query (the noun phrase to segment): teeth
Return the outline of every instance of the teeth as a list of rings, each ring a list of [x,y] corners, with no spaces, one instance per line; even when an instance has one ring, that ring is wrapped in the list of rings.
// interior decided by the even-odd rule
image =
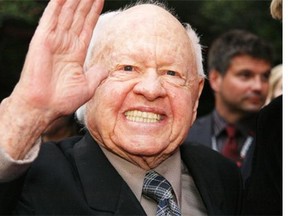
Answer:
[[[125,115],[128,120],[136,122],[153,123],[159,122],[161,120],[161,116],[158,114],[153,113],[149,112],[143,112],[135,110],[131,110],[133,111],[129,111],[125,112]]]

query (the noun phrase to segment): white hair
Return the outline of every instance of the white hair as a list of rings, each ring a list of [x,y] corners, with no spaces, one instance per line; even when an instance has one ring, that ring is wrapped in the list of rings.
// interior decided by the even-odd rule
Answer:
[[[202,48],[200,44],[200,40],[197,34],[196,33],[188,23],[185,23],[184,25],[189,38],[191,42],[192,50],[194,50],[195,56],[196,66],[197,72],[200,77],[205,78],[206,76],[203,69],[202,49]]]
[[[112,18],[121,12],[121,10],[116,10],[118,11],[113,11],[104,13],[100,15],[98,19],[97,24],[94,29],[93,32],[87,52],[86,57],[84,63],[84,71],[87,71],[92,58],[94,53],[93,51],[95,47],[95,44],[99,41],[101,37],[99,37],[105,26]],[[77,109],[75,115],[78,122],[84,125],[85,125],[86,120],[85,119],[86,103]]]
[[[99,37],[103,31],[103,28],[104,30],[106,24],[118,14],[124,11],[120,9],[120,10],[108,12],[101,14],[97,22],[97,24],[93,32],[93,34],[88,48],[86,58],[84,64],[84,72],[88,69],[94,55],[95,46],[98,42],[98,41],[102,40],[102,37]],[[186,32],[191,42],[192,51],[193,50],[195,50],[196,67],[198,75],[203,78],[205,78],[206,77],[203,69],[202,58],[202,49],[200,44],[200,40],[196,33],[187,22],[184,25]],[[75,114],[77,119],[81,124],[85,125],[86,119],[85,121],[86,103],[79,108],[77,110]],[[123,9],[126,10],[127,8]]]

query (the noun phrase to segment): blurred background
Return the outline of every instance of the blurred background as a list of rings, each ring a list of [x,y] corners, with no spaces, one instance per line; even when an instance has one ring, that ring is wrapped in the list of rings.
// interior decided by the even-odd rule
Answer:
[[[270,12],[270,0],[174,0],[160,0],[164,3],[167,4],[169,8],[173,8],[181,22],[185,22],[190,23],[201,39],[201,43],[203,47],[204,67],[206,70],[206,56],[212,41],[221,34],[230,29],[246,29],[260,36],[271,43],[274,50],[274,65],[282,63],[282,22],[272,19]],[[39,19],[44,9],[48,2],[47,0],[0,0],[0,101],[9,95],[19,78],[21,70],[29,44],[31,38],[37,25]],[[204,115],[212,109],[214,104],[213,94],[207,81],[199,104],[198,116]],[[114,10],[136,1],[106,0],[103,11]]]

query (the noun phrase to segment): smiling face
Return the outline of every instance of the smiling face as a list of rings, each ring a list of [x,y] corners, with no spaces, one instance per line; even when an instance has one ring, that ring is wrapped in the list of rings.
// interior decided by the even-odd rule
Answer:
[[[139,5],[122,12],[110,22],[107,30],[108,36],[103,47],[94,56],[100,64],[109,69],[109,76],[97,89],[94,96],[87,105],[87,127],[94,138],[106,148],[113,152],[145,169],[153,168],[171,155],[182,142],[195,118],[198,101],[203,85],[203,79],[197,74],[195,62],[195,54],[185,30],[175,18],[163,9],[157,6],[149,5]]]

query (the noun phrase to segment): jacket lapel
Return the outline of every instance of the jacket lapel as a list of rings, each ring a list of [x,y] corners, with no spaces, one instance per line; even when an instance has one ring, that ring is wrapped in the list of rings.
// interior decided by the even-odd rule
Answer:
[[[201,196],[203,202],[206,207],[208,215],[222,214],[225,213],[221,210],[225,208],[223,190],[222,186],[220,186],[224,183],[219,180],[222,179],[218,176],[217,171],[213,170],[213,168],[208,166],[207,165],[206,161],[211,159],[202,149],[207,147],[199,146],[183,145],[181,147],[181,156],[189,171]]]
[[[96,210],[104,212],[111,212],[112,214],[131,215],[144,215],[145,213],[143,209],[131,190],[124,180],[121,177],[110,163],[98,145],[88,132],[74,147],[75,162],[80,178],[85,196],[90,207]]]

